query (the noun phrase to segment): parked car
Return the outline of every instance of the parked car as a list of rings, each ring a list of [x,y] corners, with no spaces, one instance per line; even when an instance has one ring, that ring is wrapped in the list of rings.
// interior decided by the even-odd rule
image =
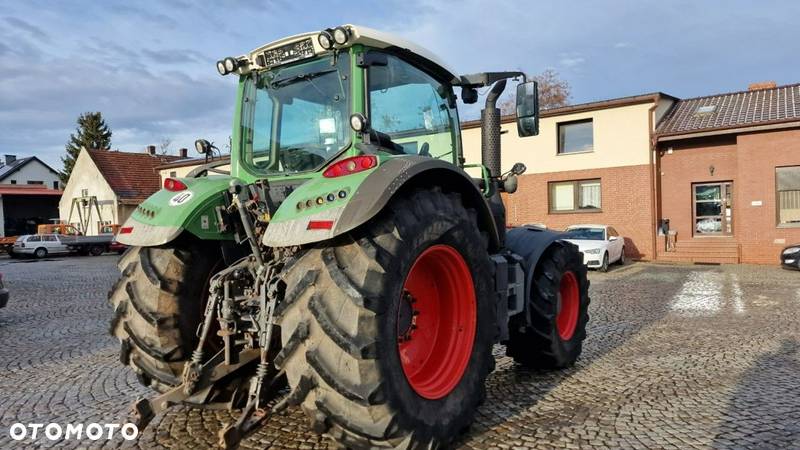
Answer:
[[[613,227],[607,225],[597,224],[580,224],[570,226],[565,230],[569,236],[566,240],[578,246],[584,257],[584,263],[590,268],[595,268],[603,272],[607,271],[610,263],[614,263],[625,264],[625,254],[624,240]]]
[[[76,253],[84,255],[89,254],[94,256],[98,256],[108,250],[111,242],[111,236],[107,235],[93,236],[75,236],[56,234],[36,234],[34,235],[24,235],[19,237],[15,242],[12,251],[16,254],[22,256],[33,256],[37,258],[43,258],[49,255]]]
[[[6,306],[10,297],[9,290],[4,286],[3,277],[2,273],[0,273],[0,308],[2,308]]]
[[[781,255],[781,263],[782,267],[790,269],[796,269],[800,270],[800,243],[786,247],[782,250]]]
[[[42,235],[36,234],[34,235],[25,235],[19,236],[14,245],[13,250],[14,253],[22,256],[33,256],[37,258],[43,258],[49,255],[65,254],[70,252],[69,248],[54,234],[44,234]]]

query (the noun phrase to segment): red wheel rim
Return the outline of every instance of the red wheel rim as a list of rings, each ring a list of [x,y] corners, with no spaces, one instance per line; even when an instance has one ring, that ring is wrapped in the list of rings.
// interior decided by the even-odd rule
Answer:
[[[559,335],[563,340],[567,340],[571,339],[575,331],[578,322],[579,302],[579,289],[577,279],[573,272],[569,271],[563,274],[560,283],[558,298],[558,313],[556,319],[556,324]]]
[[[473,281],[469,268],[460,253],[449,245],[434,245],[422,252],[412,266],[405,280],[398,310],[398,350],[403,371],[410,385],[419,396],[434,400],[444,397],[452,391],[462,378],[471,356],[476,329],[476,300]]]

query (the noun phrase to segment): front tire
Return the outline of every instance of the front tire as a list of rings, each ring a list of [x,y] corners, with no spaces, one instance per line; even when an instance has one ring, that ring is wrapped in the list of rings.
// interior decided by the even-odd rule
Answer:
[[[561,241],[556,241],[544,252],[535,269],[531,294],[527,305],[530,315],[530,325],[522,323],[523,317],[513,318],[509,326],[510,339],[507,345],[507,352],[516,362],[528,367],[542,369],[558,369],[572,366],[582,352],[582,343],[586,336],[586,327],[589,319],[588,308],[589,303],[587,271],[581,253],[571,244]]]
[[[608,252],[604,253],[601,265],[598,269],[599,271],[604,273],[609,271],[609,257]]]
[[[288,264],[283,274],[287,292],[278,312],[283,348],[274,362],[286,372],[291,391],[288,402],[300,405],[309,417],[314,431],[326,434],[348,448],[433,448],[450,444],[472,421],[475,409],[485,398],[484,382],[494,363],[491,349],[497,330],[491,295],[486,241],[477,229],[474,211],[463,208],[458,194],[445,194],[437,190],[422,190],[392,201],[380,215],[358,230],[326,246],[309,249]],[[448,332],[442,321],[449,321],[452,329]]]
[[[208,282],[220,259],[218,248],[195,243],[181,246],[151,247],[131,247],[120,259],[118,266],[122,274],[109,293],[109,300],[114,309],[109,331],[120,340],[120,361],[134,370],[141,384],[162,392],[179,384],[184,364],[189,359],[197,341],[196,332],[203,315],[203,300],[208,291]]]

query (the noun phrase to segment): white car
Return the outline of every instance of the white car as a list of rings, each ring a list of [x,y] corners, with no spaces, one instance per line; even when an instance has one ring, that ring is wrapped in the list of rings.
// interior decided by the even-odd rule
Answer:
[[[54,234],[38,234],[34,235],[24,235],[19,237],[15,242],[13,248],[13,253],[21,255],[31,255],[37,258],[43,258],[49,255],[58,254],[65,254],[70,252],[68,246],[62,242],[58,235]]]
[[[610,263],[619,263],[621,265],[625,263],[625,255],[624,238],[620,236],[613,227],[607,225],[595,224],[581,224],[568,227],[565,231],[569,235],[565,240],[578,246],[584,256],[584,264],[590,268],[596,268],[603,272],[607,271]]]

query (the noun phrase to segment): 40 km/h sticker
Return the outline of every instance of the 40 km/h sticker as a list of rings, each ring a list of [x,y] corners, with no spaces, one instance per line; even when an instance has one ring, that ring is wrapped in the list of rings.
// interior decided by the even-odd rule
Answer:
[[[193,193],[190,191],[186,191],[177,194],[170,199],[169,204],[171,206],[181,206],[187,202],[193,197]]]

